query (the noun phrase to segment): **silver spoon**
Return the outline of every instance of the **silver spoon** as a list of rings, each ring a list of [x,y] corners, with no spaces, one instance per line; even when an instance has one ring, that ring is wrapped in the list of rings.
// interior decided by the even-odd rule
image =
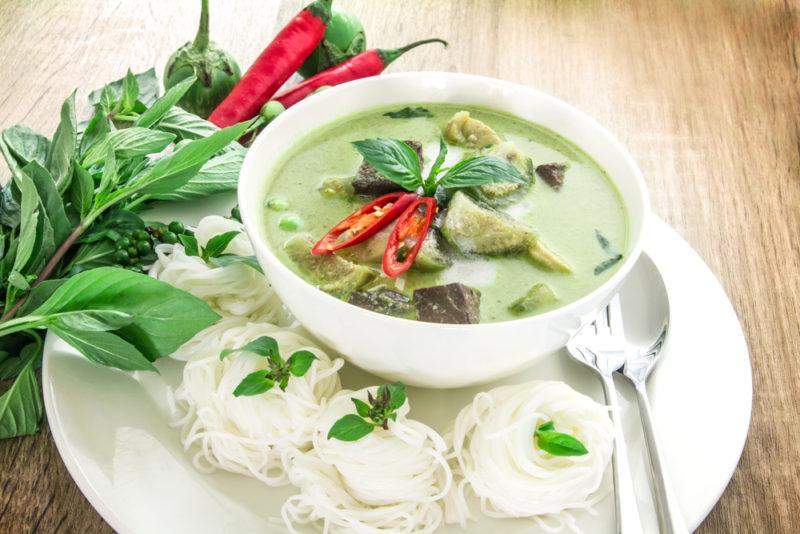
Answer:
[[[621,308],[640,315],[643,307],[651,317],[647,321],[635,320],[628,321],[627,325],[649,323],[650,327],[645,327],[639,332],[628,330],[626,337],[631,344],[621,371],[635,387],[645,440],[649,455],[653,480],[659,527],[661,534],[683,534],[689,532],[684,519],[662,455],[659,450],[659,442],[654,426],[646,385],[646,380],[656,365],[661,355],[666,340],[669,323],[669,304],[667,292],[663,279],[657,267],[649,257],[642,255],[637,265],[637,269],[641,274],[641,279],[637,282],[645,285],[639,290],[623,290]],[[628,299],[647,299],[646,304],[635,304]],[[657,329],[653,331],[653,324]]]
[[[610,305],[600,311],[596,319],[579,330],[570,340],[567,345],[568,352],[576,360],[597,372],[602,381],[606,402],[611,410],[611,417],[614,427],[614,450],[612,460],[615,490],[616,524],[618,534],[639,534],[643,532],[622,428],[622,419],[612,374],[624,365],[629,348],[622,332],[622,320],[619,310],[619,296],[615,296]]]

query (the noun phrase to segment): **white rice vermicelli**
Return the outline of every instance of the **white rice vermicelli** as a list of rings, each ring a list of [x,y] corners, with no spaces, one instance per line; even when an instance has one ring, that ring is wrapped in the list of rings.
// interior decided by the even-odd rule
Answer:
[[[441,436],[428,426],[407,417],[409,406],[407,401],[397,412],[397,420],[389,422],[389,430],[379,428],[353,443],[327,438],[330,428],[342,416],[354,412],[353,397],[366,401],[367,388],[357,392],[343,391],[333,398],[318,421],[313,437],[313,451],[293,457],[290,475],[291,482],[300,489],[300,493],[288,499],[283,508],[284,521],[293,533],[298,525],[311,523],[330,534],[432,533],[443,521],[442,501],[452,484],[452,474],[445,458],[446,446]]]
[[[220,314],[240,316],[286,326],[290,321],[288,313],[262,273],[243,263],[233,263],[221,268],[208,263],[199,257],[186,255],[182,244],[161,244],[156,247],[157,260],[150,269],[149,274],[173,286],[187,291],[204,300]],[[242,233],[234,238],[226,249],[226,253],[244,256],[253,256],[253,249],[241,222],[213,215],[202,219],[194,232],[200,246],[205,246],[212,237],[230,231],[237,230]]]
[[[177,351],[176,358],[188,360],[183,371],[183,380],[172,396],[174,425],[181,427],[181,439],[186,450],[194,449],[193,462],[200,471],[209,472],[219,469],[254,477],[271,486],[287,485],[288,459],[295,450],[306,451],[312,447],[312,435],[328,399],[341,388],[337,371],[344,365],[340,359],[332,361],[326,354],[293,331],[262,323],[249,323],[245,318],[227,317],[201,332]],[[267,359],[247,352],[235,352],[220,360],[220,353],[223,349],[238,348],[261,336],[270,336],[278,342],[282,358],[287,359],[297,350],[311,350],[318,358],[303,377],[291,377],[285,392],[276,385],[264,394],[235,397],[233,391],[243,378],[252,372],[267,368]]]
[[[504,386],[476,395],[471,404],[462,409],[455,420],[452,431],[446,438],[452,447],[451,457],[455,460],[456,486],[447,498],[447,522],[464,525],[471,516],[466,493],[467,488],[480,500],[481,510],[487,516],[499,518],[534,518],[545,530],[558,531],[565,527],[577,531],[576,522],[569,510],[584,509],[593,512],[592,508],[605,494],[602,489],[605,472],[613,451],[613,426],[606,408],[561,382],[535,381],[518,385]],[[554,421],[556,431],[574,436],[588,448],[588,454],[580,456],[554,456],[539,448],[534,440],[534,432],[542,423]]]

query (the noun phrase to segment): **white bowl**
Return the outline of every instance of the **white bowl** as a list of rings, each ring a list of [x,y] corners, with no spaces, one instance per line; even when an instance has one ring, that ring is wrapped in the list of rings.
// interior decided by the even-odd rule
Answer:
[[[242,167],[238,190],[239,208],[259,261],[281,300],[307,329],[354,364],[383,378],[426,387],[458,387],[492,381],[520,370],[537,358],[563,347],[572,333],[609,301],[640,256],[644,224],[650,212],[649,197],[641,172],[625,147],[594,119],[559,99],[527,87],[487,77],[450,73],[421,72],[392,74],[355,81],[319,93],[284,112],[253,142]],[[495,109],[547,127],[577,144],[602,166],[616,184],[628,209],[630,229],[629,247],[617,272],[600,287],[578,300],[544,314],[503,322],[468,325],[446,325],[401,319],[362,309],[324,293],[295,274],[273,254],[264,234],[264,200],[269,177],[282,155],[309,132],[336,119],[375,107],[419,102],[460,104]]]

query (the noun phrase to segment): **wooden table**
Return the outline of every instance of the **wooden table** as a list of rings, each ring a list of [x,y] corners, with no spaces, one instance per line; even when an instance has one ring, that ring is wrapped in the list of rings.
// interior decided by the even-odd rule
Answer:
[[[358,12],[371,37],[371,45],[391,47],[429,36],[441,36],[452,44],[446,52],[434,46],[416,51],[392,65],[391,70],[443,70],[485,74],[534,86],[570,102],[598,119],[627,144],[643,171],[652,193],[654,209],[696,248],[725,286],[744,326],[751,352],[755,390],[750,438],[732,483],[699,532],[709,533],[770,533],[795,531],[800,501],[800,178],[800,7],[788,1],[645,1],[626,3],[606,1],[448,0],[380,1],[336,0],[337,5]],[[129,65],[135,72],[155,65],[160,72],[170,52],[194,34],[199,1],[89,0],[75,2],[4,0],[0,3],[0,126],[21,122],[49,134],[55,126],[61,101],[76,86],[82,99],[87,91],[122,75]],[[75,486],[61,462],[46,425],[37,436],[0,442],[0,532],[105,532],[110,530]],[[275,32],[301,6],[298,1],[212,1],[212,36],[247,66]]]

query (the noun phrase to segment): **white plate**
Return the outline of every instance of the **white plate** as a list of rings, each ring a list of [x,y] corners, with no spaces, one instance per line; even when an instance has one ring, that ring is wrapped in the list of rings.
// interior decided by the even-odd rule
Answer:
[[[252,479],[221,472],[210,475],[198,473],[180,444],[178,431],[167,425],[164,386],[178,384],[182,364],[166,359],[158,363],[162,376],[147,373],[129,374],[94,366],[52,335],[47,336],[43,373],[44,400],[51,431],[67,468],[89,501],[115,530],[122,533],[284,533],[284,526],[274,521],[285,498],[295,490],[291,487],[271,489]],[[730,303],[716,279],[692,248],[660,219],[651,220],[644,249],[660,269],[668,286],[672,320],[668,350],[649,384],[656,420],[681,506],[691,529],[696,528],[719,499],[739,460],[748,429],[752,396],[750,363],[742,330]],[[657,532],[640,429],[631,389],[618,380],[632,465],[646,532]],[[445,390],[410,389],[411,415],[440,430],[479,389]],[[505,382],[518,382],[535,378],[562,380],[598,400],[602,399],[600,385],[591,372],[568,359],[563,353],[539,360],[533,368]],[[613,533],[613,500],[609,497],[598,505],[599,516],[580,515],[580,524],[587,533]],[[533,532],[530,520],[484,520],[471,524],[468,532],[518,533]],[[348,364],[343,375],[343,386],[355,389],[379,381]],[[623,291],[647,291],[645,271],[637,265]],[[196,205],[186,220],[195,219],[201,206]],[[458,527],[447,527],[440,532],[462,533]]]

